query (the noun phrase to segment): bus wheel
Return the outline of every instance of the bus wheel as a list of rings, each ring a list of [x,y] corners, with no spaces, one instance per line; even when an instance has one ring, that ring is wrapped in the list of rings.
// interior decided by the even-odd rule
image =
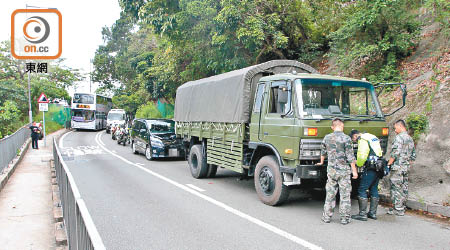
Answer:
[[[254,177],[254,183],[255,187],[258,197],[263,203],[267,205],[274,206],[279,205],[286,201],[289,195],[289,188],[283,184],[283,179],[281,174],[279,170],[279,164],[274,156],[263,156],[258,162],[256,166]]]
[[[206,162],[206,158],[203,156],[202,149],[201,145],[195,145],[191,147],[188,162],[190,170],[192,176],[197,179],[206,177],[208,170],[208,166]]]

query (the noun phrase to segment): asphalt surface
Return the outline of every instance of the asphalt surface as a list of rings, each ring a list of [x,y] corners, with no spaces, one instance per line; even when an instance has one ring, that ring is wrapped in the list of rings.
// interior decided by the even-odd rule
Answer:
[[[278,208],[265,205],[258,200],[254,187],[253,180],[240,180],[238,174],[224,169],[218,169],[217,177],[209,179],[195,179],[191,177],[186,161],[174,159],[147,161],[144,156],[132,154],[130,147],[120,145],[104,132],[75,131],[67,134],[60,141],[61,150],[103,241],[107,249],[321,249],[450,249],[450,226],[409,214],[403,217],[385,215],[385,208],[379,207],[377,221],[370,220],[366,222],[354,221],[346,226],[339,224],[339,216],[337,208],[331,224],[326,224],[320,221],[324,199],[299,189],[292,190],[288,202]],[[357,202],[353,200],[352,212],[357,213]]]

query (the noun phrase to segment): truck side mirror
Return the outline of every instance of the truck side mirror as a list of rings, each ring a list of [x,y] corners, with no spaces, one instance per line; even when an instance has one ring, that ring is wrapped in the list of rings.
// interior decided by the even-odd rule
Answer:
[[[146,129],[140,129],[140,132],[141,134],[146,133]]]
[[[278,103],[282,104],[286,104],[288,101],[288,89],[286,85],[280,85],[278,89],[278,94],[277,92],[278,97],[277,99]]]

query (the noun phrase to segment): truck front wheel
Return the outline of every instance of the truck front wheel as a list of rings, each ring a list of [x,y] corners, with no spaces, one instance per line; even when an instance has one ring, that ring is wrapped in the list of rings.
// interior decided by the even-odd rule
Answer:
[[[254,177],[254,182],[256,191],[259,198],[263,203],[267,205],[274,206],[279,205],[286,201],[289,195],[289,188],[283,184],[283,179],[281,174],[279,170],[279,165],[277,161],[274,156],[263,156],[258,162],[256,166]]]
[[[203,178],[207,175],[208,171],[208,166],[206,162],[206,159],[203,154],[201,145],[193,145],[190,150],[189,159],[188,164],[189,162],[190,171],[193,177],[197,179],[202,178]]]

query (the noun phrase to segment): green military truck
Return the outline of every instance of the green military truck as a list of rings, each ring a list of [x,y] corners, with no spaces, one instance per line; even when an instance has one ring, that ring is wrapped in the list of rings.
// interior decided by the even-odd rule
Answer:
[[[345,133],[349,133],[351,129],[356,129],[374,134],[381,140],[382,149],[386,152],[388,133],[389,131],[373,85],[366,81],[320,74],[310,66],[292,60],[277,60],[186,83],[177,89],[175,107],[176,135],[183,139],[188,157],[188,163],[193,178],[214,177],[219,166],[248,176],[253,176],[255,188],[260,200],[267,205],[279,205],[289,197],[290,186],[323,187],[326,180],[326,167],[314,165],[320,160],[320,148],[323,137],[332,131],[330,127],[332,118],[338,117],[345,122]]]

